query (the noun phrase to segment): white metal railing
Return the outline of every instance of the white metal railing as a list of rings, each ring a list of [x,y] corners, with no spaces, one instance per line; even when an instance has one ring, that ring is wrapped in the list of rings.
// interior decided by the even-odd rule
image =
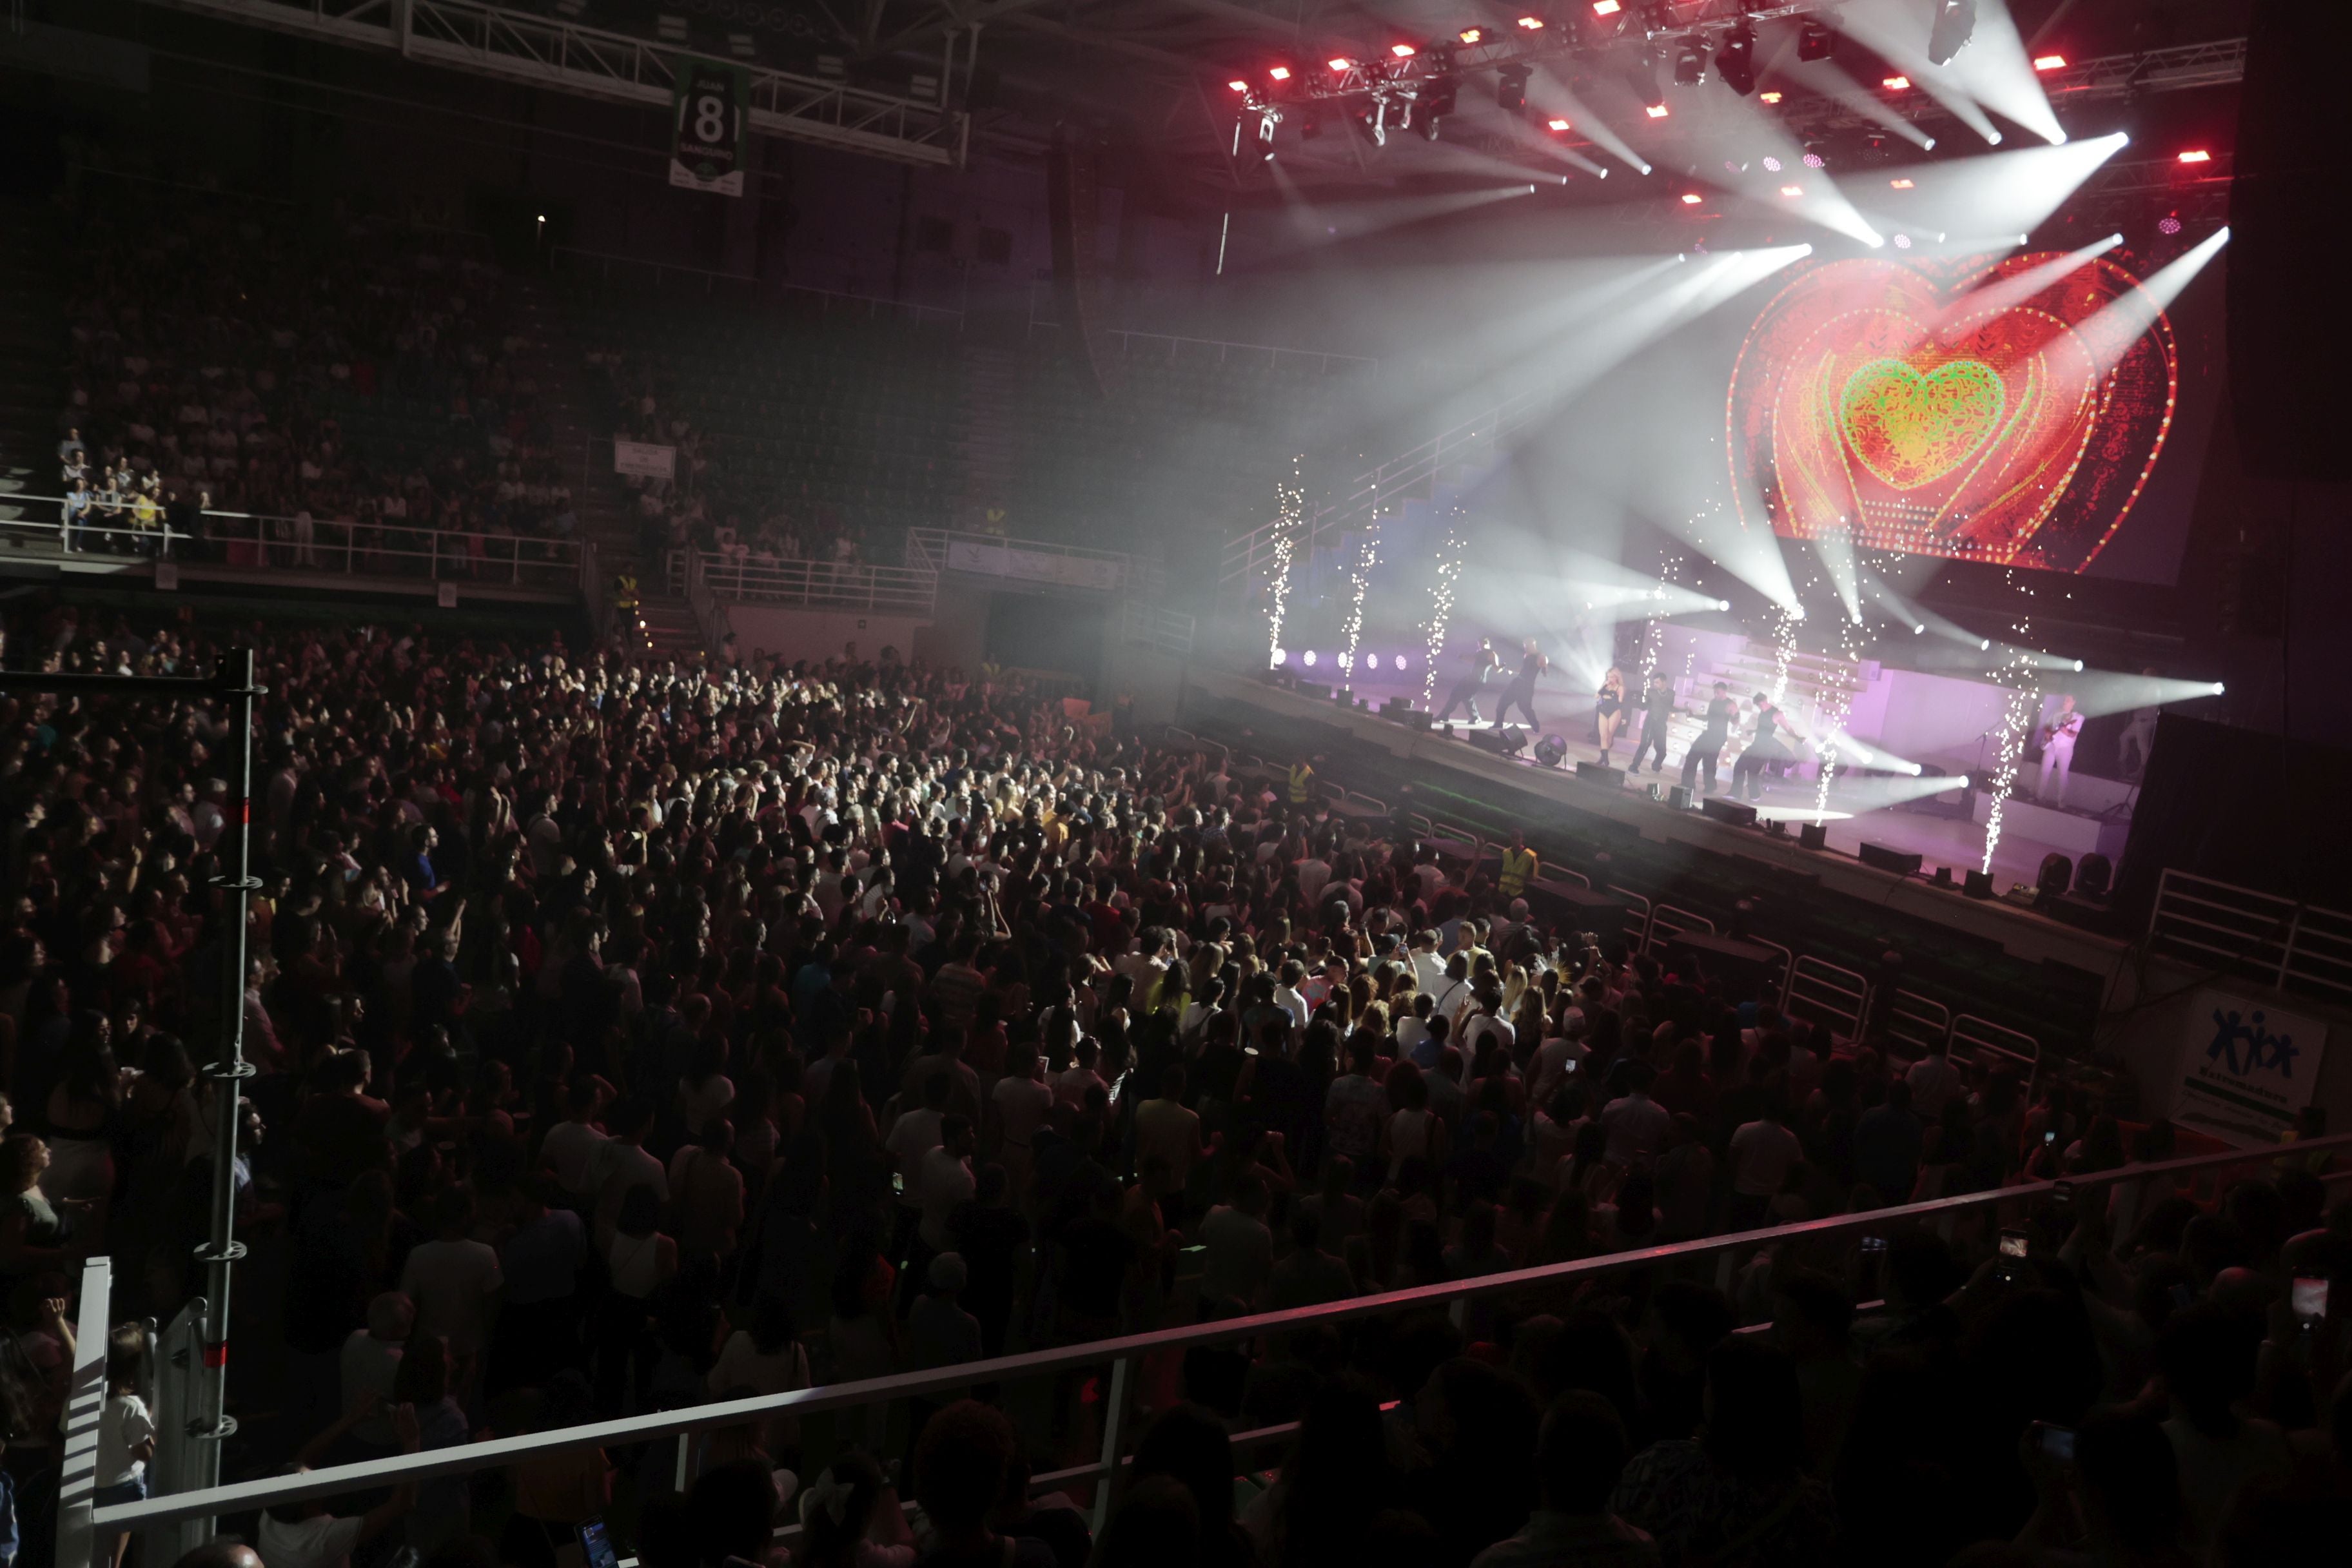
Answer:
[[[1868,1007],[1869,983],[1861,973],[1807,954],[1793,960],[1781,1006],[1787,1015],[1830,1027],[1832,1038],[1859,1039]]]
[[[1160,584],[1155,565],[1130,553],[1038,540],[929,528],[908,529],[905,547],[908,564],[938,573],[954,571],[1044,585],[1153,597]]]
[[[1886,1016],[1885,1031],[1889,1038],[1911,1047],[1918,1054],[1925,1055],[1931,1045],[1948,1044],[1951,1038],[1953,1021],[1951,1010],[1942,1003],[1916,993],[1896,988]]]
[[[929,616],[936,606],[937,575],[917,568],[880,566],[865,563],[804,559],[760,563],[740,555],[675,550],[668,552],[667,580],[671,593],[684,595],[688,590],[688,558],[696,562],[704,587],[715,601],[727,604],[769,605]]]
[[[209,510],[203,512],[204,532],[197,538],[170,529],[161,514],[152,529],[131,524],[128,506],[106,522],[95,510],[83,514],[85,521],[69,528],[62,520],[63,499],[0,492],[0,506],[37,505],[52,513],[45,518],[0,518],[0,542],[19,553],[40,553],[61,561],[84,557],[94,563],[150,557],[248,570],[314,573],[344,577],[409,577],[537,587],[570,587],[581,579],[582,544],[563,538],[421,528],[396,521],[360,522]]]
[[[903,316],[913,320],[963,323],[965,313],[961,310],[765,279],[751,274],[733,273],[558,245],[550,248],[551,269],[594,273],[601,280],[612,281],[617,268],[621,276],[643,275],[657,289],[667,277],[699,286],[705,296],[716,296],[722,285],[764,295],[807,298],[828,308],[872,317]],[[563,258],[573,263],[567,268]]]
[[[1953,1018],[1950,1039],[1952,1048],[1974,1058],[1992,1056],[2024,1064],[2029,1090],[2038,1075],[2042,1049],[2038,1039],[2017,1030],[1974,1015],[1963,1014]]]
[[[2154,952],[2281,990],[2341,1001],[2352,993],[2352,915],[2168,868],[2161,873],[2149,926],[2150,947]]]
[[[1102,1405],[1100,1457],[1091,1464],[1036,1479],[1058,1487],[1095,1480],[1098,1525],[1129,1441],[1132,1399],[1144,1358],[1422,1309],[1460,1310],[1472,1300],[1549,1287],[1562,1290],[1633,1269],[1665,1270],[1713,1264],[1717,1283],[1728,1286],[1743,1256],[1846,1241],[1923,1223],[1950,1236],[1962,1219],[2000,1218],[2000,1209],[2052,1195],[2055,1183],[2015,1186],[1265,1313],[1159,1330],[940,1368],[700,1405],[247,1481],[91,1510],[87,1476],[69,1477],[60,1529],[59,1563],[79,1568],[107,1533],[512,1465],[527,1458],[589,1447],[614,1447],[746,1425],[780,1415],[803,1415],[961,1392],[972,1385],[1109,1368]],[[2111,1212],[2153,1192],[2217,1193],[2237,1171],[2257,1176],[2269,1171],[2282,1151],[2273,1146],[2073,1175],[2074,1201],[2109,1186]],[[103,1348],[109,1321],[107,1262],[100,1258],[85,1269],[79,1356],[68,1418],[68,1447],[92,1445],[102,1398]],[[2352,1149],[2352,1132],[2295,1144],[2299,1155],[2332,1155]],[[690,1473],[692,1446],[682,1447],[678,1468]]]
[[[1623,933],[1629,953],[1639,954],[1647,952],[1655,911],[1653,900],[1622,886],[1612,884],[1606,887],[1607,892],[1625,901],[1633,913]]]
[[[1646,939],[1642,951],[1654,952],[1661,949],[1675,937],[1687,931],[1697,931],[1710,935],[1715,934],[1717,927],[1712,920],[1697,913],[1662,902],[1655,905],[1648,916]]]

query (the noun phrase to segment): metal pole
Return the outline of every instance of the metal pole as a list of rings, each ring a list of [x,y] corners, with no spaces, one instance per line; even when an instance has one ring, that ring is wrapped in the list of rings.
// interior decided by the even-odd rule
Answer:
[[[215,689],[229,703],[233,764],[236,771],[230,819],[236,828],[235,876],[215,880],[222,891],[221,1015],[218,1050],[205,1076],[212,1081],[215,1101],[210,1239],[196,1254],[206,1266],[207,1316],[202,1339],[203,1392],[190,1435],[205,1441],[195,1455],[200,1485],[217,1486],[221,1447],[237,1426],[226,1411],[226,1368],[233,1265],[246,1255],[247,1248],[234,1238],[236,1153],[242,1081],[256,1072],[242,1056],[248,894],[260,887],[251,871],[252,721],[256,686],[254,651],[247,647],[234,650],[221,662]]]
[[[97,1470],[99,1426],[106,1396],[105,1373],[110,1322],[110,1260],[103,1256],[85,1260],[67,1416],[57,1531],[58,1568],[93,1568],[100,1545],[92,1521]]]

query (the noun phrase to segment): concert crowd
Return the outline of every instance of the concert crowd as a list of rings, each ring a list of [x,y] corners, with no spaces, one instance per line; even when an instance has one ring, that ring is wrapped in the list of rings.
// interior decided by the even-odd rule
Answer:
[[[1758,997],[1546,920],[1526,861],[1443,859],[1399,823],[1338,813],[1309,770],[1264,779],[1009,681],[856,652],[821,665],[646,668],[616,655],[384,627],[162,627],[18,611],[9,666],[195,674],[232,642],[259,647],[251,893],[224,900],[237,811],[223,715],[204,702],[7,697],[0,741],[5,910],[0,960],[9,1199],[0,1213],[6,1518],[37,1561],[51,1532],[80,1259],[113,1259],[100,1497],[141,1496],[157,1438],[143,1321],[166,1325],[200,1288],[228,938],[246,922],[247,1132],[238,1151],[237,1479],[1334,1301],[2125,1166],[2168,1144],[2063,1084],[1816,1029]],[[1094,1457],[1114,1380],[1105,1366],[709,1434],[682,1491],[676,1441],[570,1452],[467,1476],[227,1518],[204,1564],[572,1564],[593,1520],[651,1568],[1300,1565],[2248,1564],[2324,1560],[2352,1500],[2352,1406],[2337,1314],[2300,1312],[2292,1281],[2352,1274],[2352,1221],[2307,1153],[2207,1193],[2141,1177],[1963,1216],[1605,1269],[1139,1360],[1132,1379],[1134,1459],[1097,1535],[1084,1486],[1033,1493],[1029,1479]],[[1276,1443],[1236,1450],[1235,1435],[1296,1423]]]

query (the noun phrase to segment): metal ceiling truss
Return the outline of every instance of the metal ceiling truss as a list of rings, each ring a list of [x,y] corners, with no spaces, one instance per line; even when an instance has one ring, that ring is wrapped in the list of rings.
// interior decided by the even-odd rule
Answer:
[[[945,35],[940,98],[933,101],[789,72],[470,0],[147,0],[171,8],[352,47],[394,53],[415,61],[602,100],[667,108],[673,96],[675,63],[688,57],[743,70],[750,81],[749,125],[758,132],[919,165],[961,167],[967,153],[970,117],[954,104],[960,38],[953,30]]]
[[[1532,68],[1566,58],[1591,68],[1606,68],[1611,52],[1630,46],[1648,51],[1655,67],[1666,67],[1665,50],[1684,44],[1716,50],[1733,26],[1812,16],[1833,7],[1815,2],[1752,9],[1750,0],[1701,0],[1695,6],[1633,0],[1598,29],[1570,19],[1530,29],[1512,20],[1413,47],[1409,54],[1361,59],[1343,55],[1283,64],[1284,78],[1234,79],[1229,83],[1244,121],[1256,117],[1258,141],[1271,144],[1275,128],[1291,116],[1339,111],[1361,115],[1378,144],[1390,130],[1408,129],[1433,105],[1449,105],[1474,76]],[[2053,108],[2232,84],[2243,76],[2246,41],[2242,37],[2084,60],[2041,74],[2038,79]],[[1808,93],[1791,101],[1786,115],[1794,128],[1813,134],[1879,127],[1881,123],[1832,99]],[[1920,118],[1949,118],[1932,98],[1919,104]],[[1588,149],[1585,139],[1570,137],[1553,143]],[[1801,87],[1799,79],[1784,76],[1775,80]]]

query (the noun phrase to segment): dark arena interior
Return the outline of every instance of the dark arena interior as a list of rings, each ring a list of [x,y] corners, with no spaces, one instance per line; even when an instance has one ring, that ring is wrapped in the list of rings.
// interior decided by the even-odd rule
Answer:
[[[2310,0],[8,0],[0,62],[0,1568],[2271,1568],[2342,1561],[2352,1516],[2352,311],[2323,302],[2352,258],[2352,7]]]

